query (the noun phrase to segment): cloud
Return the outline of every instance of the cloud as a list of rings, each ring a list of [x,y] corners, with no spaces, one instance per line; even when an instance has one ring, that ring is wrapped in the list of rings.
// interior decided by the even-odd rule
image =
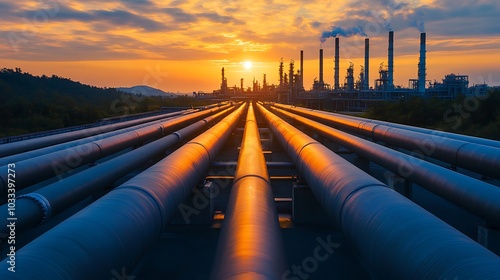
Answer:
[[[229,23],[236,24],[243,24],[244,22],[233,17],[229,16],[222,15],[216,12],[208,12],[210,11],[199,13],[186,13],[183,9],[179,8],[165,8],[161,10],[170,16],[178,23],[194,23],[200,21],[201,19],[205,19],[210,21],[214,23],[229,24]]]
[[[322,32],[321,38],[321,42],[325,42],[327,38],[340,36],[345,37],[351,37],[357,35],[365,37],[367,37],[367,34],[366,34],[361,26],[357,26],[346,28],[345,29],[341,27],[336,26],[332,26],[331,31],[326,31]]]
[[[244,22],[235,18],[231,16],[224,16],[214,12],[207,12],[205,13],[201,13],[197,14],[198,17],[207,19],[211,21],[212,22],[226,24],[231,23],[239,25],[244,24]]]
[[[146,17],[137,15],[133,13],[127,11],[117,10],[108,11],[104,10],[96,10],[89,13],[97,20],[105,21],[113,24],[117,26],[137,27],[141,28],[146,31],[159,31],[164,30],[166,26],[162,23],[152,20]]]
[[[444,42],[453,38],[499,36],[500,23],[497,19],[500,9],[494,0],[466,0],[457,2],[451,0],[429,1],[408,0],[338,1],[275,0],[264,2],[250,0],[232,1],[228,0],[214,1],[187,0],[183,1],[122,0],[116,1],[59,1],[58,11],[34,27],[25,22],[31,22],[35,14],[51,7],[33,1],[23,0],[13,2],[0,0],[0,8],[2,12],[0,31],[23,34],[23,27],[34,31],[35,35],[28,38],[30,43],[38,48],[22,45],[20,51],[32,57],[52,57],[53,45],[77,47],[73,53],[81,50],[79,57],[92,57],[104,54],[114,57],[119,56],[126,58],[139,56],[148,57],[174,57],[177,52],[182,59],[205,56],[206,60],[223,53],[232,56],[250,52],[264,52],[269,56],[279,57],[293,54],[299,49],[308,48],[315,54],[323,31],[333,31],[328,27],[335,26],[345,28],[357,26],[374,40],[386,41],[386,30],[397,31],[398,44],[403,44],[404,40],[415,40],[417,28],[425,23],[430,43],[435,36]],[[115,44],[127,45],[130,55]],[[9,41],[4,39],[0,44],[9,50]],[[481,48],[493,47],[491,42],[482,44]],[[85,49],[99,53],[95,56],[86,53]],[[219,34],[236,34],[230,39]],[[115,54],[107,53],[113,51],[113,46],[117,50]],[[56,57],[62,57],[64,52],[59,52]],[[401,53],[407,50],[399,47]],[[409,53],[415,51],[408,48]]]
[[[10,11],[14,10],[16,6],[14,4],[5,2],[0,2],[0,10],[5,11]]]
[[[145,16],[143,16],[124,10],[92,10],[84,11],[78,10],[62,5],[58,5],[57,10],[54,10],[54,14],[50,14],[49,11],[42,10],[25,10],[20,12],[18,16],[29,20],[34,18],[38,15],[40,15],[41,21],[47,24],[55,22],[68,21],[77,21],[87,24],[106,23],[114,28],[119,27],[125,27],[136,28],[151,32],[169,29],[162,23],[152,20]]]
[[[189,23],[196,22],[197,20],[196,16],[193,15],[185,12],[180,8],[166,8],[162,10],[162,11],[172,17],[176,22],[185,23]]]

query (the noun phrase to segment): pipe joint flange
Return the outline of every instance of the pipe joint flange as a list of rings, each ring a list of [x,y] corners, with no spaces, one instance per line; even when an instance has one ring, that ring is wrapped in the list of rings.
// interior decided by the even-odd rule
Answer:
[[[17,199],[19,199],[24,198],[29,199],[37,203],[40,207],[42,209],[43,215],[40,225],[43,224],[46,220],[50,218],[52,214],[52,211],[50,203],[43,195],[36,193],[30,193],[28,194],[19,196]]]
[[[177,136],[179,141],[183,140],[182,139],[182,135],[181,134],[177,132],[175,132],[171,133]]]

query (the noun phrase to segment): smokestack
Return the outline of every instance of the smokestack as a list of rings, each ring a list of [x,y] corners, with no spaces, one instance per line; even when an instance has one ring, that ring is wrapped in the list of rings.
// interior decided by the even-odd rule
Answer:
[[[319,56],[320,56],[319,59],[319,81],[320,85],[324,83],[323,76],[323,49],[320,49]]]
[[[284,75],[283,69],[284,65],[283,67],[283,59],[282,57],[280,61],[279,72],[280,82],[280,86],[281,88],[284,84],[284,78],[283,73]]]
[[[420,40],[420,57],[418,69],[418,91],[420,94],[424,94],[425,92],[426,70],[426,33],[421,33]]]
[[[304,88],[303,83],[304,79],[303,78],[304,73],[303,62],[303,50],[301,50],[300,53],[300,82],[299,86],[301,90],[302,89]]]
[[[339,38],[335,38],[335,59],[334,78],[334,87],[336,90],[340,88],[339,77]]]
[[[393,31],[389,31],[389,35],[388,52],[388,89],[393,89],[394,87],[394,38],[394,33]]]
[[[365,60],[364,71],[364,75],[363,88],[366,90],[370,89],[369,88],[369,38],[365,38]]]

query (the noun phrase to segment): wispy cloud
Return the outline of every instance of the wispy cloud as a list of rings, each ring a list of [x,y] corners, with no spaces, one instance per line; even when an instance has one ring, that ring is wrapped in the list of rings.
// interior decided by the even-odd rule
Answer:
[[[156,0],[80,1],[59,0],[43,1],[20,0],[16,1],[0,0],[0,58],[30,61],[93,60],[119,59],[212,60],[226,59],[234,60],[252,57],[274,61],[282,57],[295,57],[299,49],[304,49],[307,54],[316,55],[323,32],[333,32],[332,27],[344,28],[357,27],[373,40],[372,56],[384,56],[387,50],[385,44],[388,30],[395,30],[397,38],[397,55],[414,55],[417,33],[425,29],[429,34],[429,51],[463,51],[467,49],[498,50],[498,39],[500,35],[500,7],[496,0],[457,1],[449,0],[354,0],[323,1],[317,0],[268,0],[264,1],[242,0],[237,1],[229,0],[212,1],[186,0],[162,1]],[[344,45],[359,38],[344,39]],[[352,52],[353,58],[363,54]],[[470,45],[469,42],[477,41],[477,45]]]

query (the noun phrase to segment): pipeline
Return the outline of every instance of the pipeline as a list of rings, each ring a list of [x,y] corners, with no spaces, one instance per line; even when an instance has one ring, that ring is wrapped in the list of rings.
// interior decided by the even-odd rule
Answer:
[[[360,138],[288,112],[281,109],[273,108],[273,110],[294,120],[318,132],[342,146],[369,160],[370,160],[402,177],[406,178],[414,182],[432,192],[446,199],[485,220],[490,224],[500,227],[500,188],[440,166],[428,162]]]
[[[453,139],[482,145],[491,147],[500,148],[500,141],[488,139],[472,136],[441,131],[407,125],[365,118],[357,117],[354,116],[335,113],[305,108],[299,108],[301,109],[313,112],[318,112],[335,117],[347,118],[375,124],[380,125],[412,131],[430,135],[432,137],[441,137]]]
[[[477,243],[385,185],[357,168],[319,143],[271,113],[259,104],[259,109],[263,114],[275,136],[296,164],[299,171],[320,203],[356,248],[361,257],[378,277],[384,279],[493,279],[500,274],[500,259],[494,254]]]
[[[141,124],[157,120],[189,113],[191,110],[182,110],[184,111],[170,113],[133,120],[91,128],[45,136],[27,140],[0,145],[0,157],[4,157],[37,149],[74,140],[96,135],[116,130]]]
[[[65,210],[96,192],[110,185],[116,180],[127,174],[156,156],[161,155],[169,148],[189,138],[222,117],[230,113],[234,108],[230,108],[206,118],[180,130],[153,142],[91,168],[59,181],[44,187],[34,192],[17,197],[16,204],[17,211],[16,234],[20,234],[26,229],[37,226],[45,222],[57,214]],[[3,233],[8,234],[7,222],[9,217],[7,204],[0,206],[0,235]]]
[[[17,176],[16,185],[16,189],[20,190],[31,185],[62,174],[85,164],[90,163],[130,147],[136,146],[141,144],[146,140],[159,138],[164,135],[164,132],[179,128],[199,119],[218,111],[225,109],[226,106],[200,112],[154,124],[131,131],[88,143],[20,161],[15,163]],[[0,173],[0,197],[6,194],[7,185],[5,185],[7,172]],[[0,170],[7,170],[8,165],[3,165]]]
[[[137,125],[121,129],[100,134],[67,142],[54,145],[9,156],[0,159],[0,166],[25,160],[44,155],[65,149],[79,146],[88,143],[93,142],[114,136],[139,130],[140,129],[154,125],[160,125],[165,122],[188,117],[191,115],[202,114],[205,112],[201,111],[200,112],[184,114],[181,116],[177,116],[165,118],[151,122]],[[167,130],[163,131],[163,135],[173,131],[174,130]],[[224,109],[230,107],[227,105],[222,107]],[[163,130],[163,127],[158,129]]]
[[[379,141],[384,143],[411,151],[417,151],[425,156],[437,159],[448,163],[455,167],[456,166],[496,179],[500,179],[500,148],[491,147],[469,142],[421,133],[422,132],[412,131],[394,127],[389,127],[381,124],[371,123],[362,119],[360,120],[349,117],[339,116],[335,116],[322,112],[299,108],[295,108],[280,104],[274,104],[274,106],[324,123],[340,129],[349,131],[356,134],[371,138],[375,142]]]
[[[97,201],[71,217],[16,252],[16,266],[30,269],[18,269],[15,274],[7,270],[9,265],[6,258],[0,265],[0,279],[109,279],[113,277],[112,271],[130,271],[135,266],[151,244],[158,239],[177,206],[184,201],[195,186],[203,177],[210,164],[224,143],[232,133],[246,106],[240,106],[237,110],[209,129],[142,173],[116,188]]]
[[[236,171],[227,210],[219,239],[215,263],[211,278],[215,280],[234,279],[242,279],[243,274],[246,279],[280,279],[284,271],[284,258],[283,243],[273,194],[261,145],[258,127],[256,121],[252,104],[250,103],[247,115],[243,138]]]

